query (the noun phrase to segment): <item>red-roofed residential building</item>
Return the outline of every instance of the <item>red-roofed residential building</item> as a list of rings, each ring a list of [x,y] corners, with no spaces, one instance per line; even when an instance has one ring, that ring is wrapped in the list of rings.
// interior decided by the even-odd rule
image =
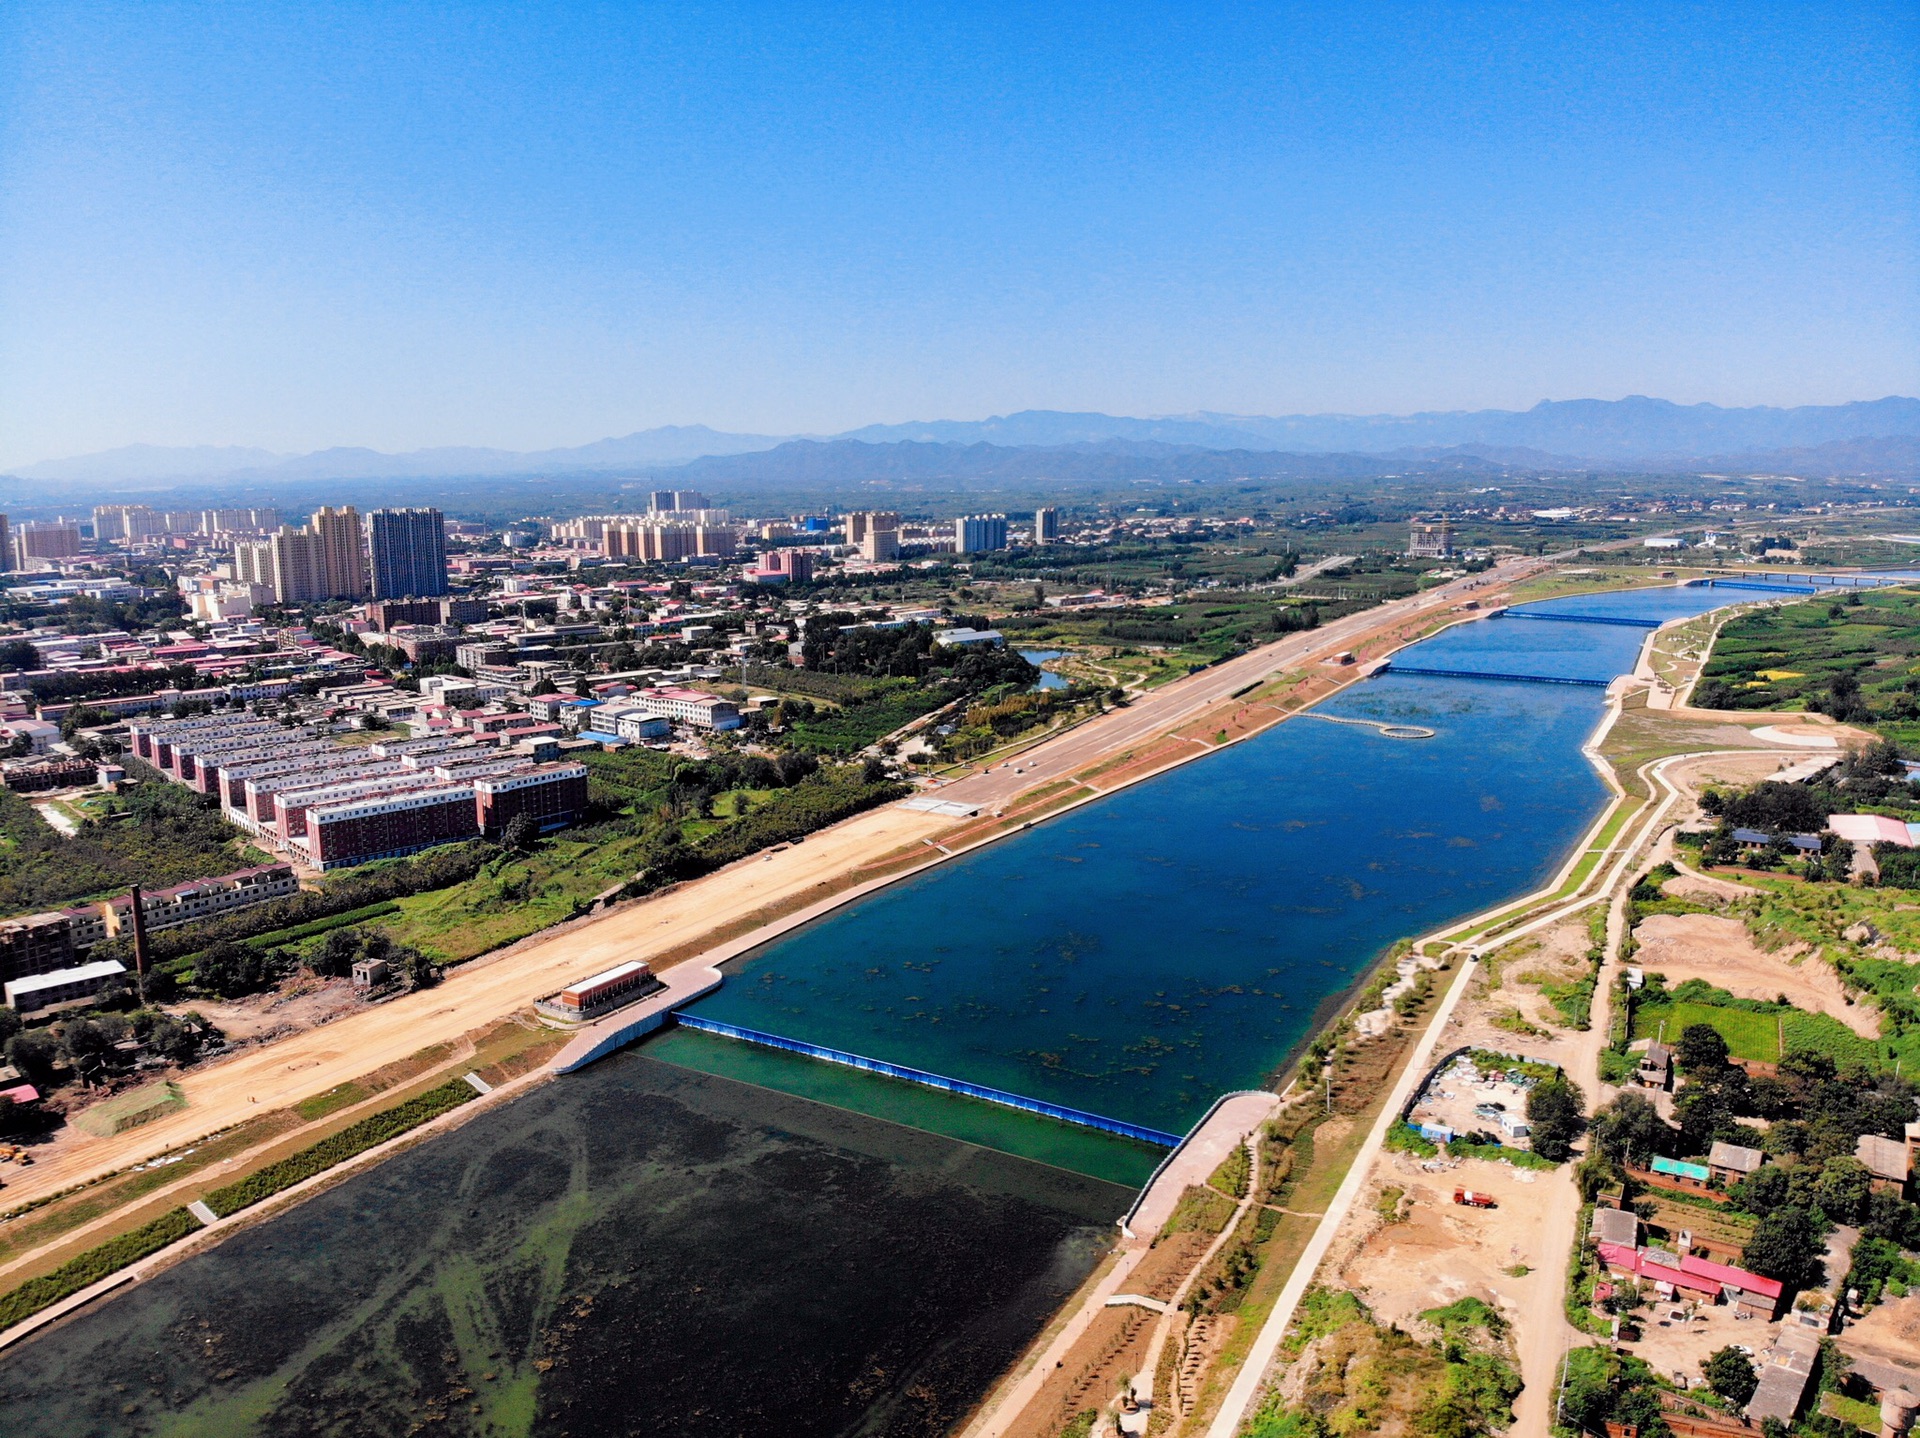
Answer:
[[[1602,1242],[1596,1245],[1603,1262],[1616,1276],[1630,1276],[1663,1287],[1664,1292],[1683,1294],[1707,1303],[1729,1302],[1771,1320],[1779,1312],[1785,1292],[1783,1283],[1730,1265],[1720,1264],[1691,1255],[1675,1255],[1661,1250]]]

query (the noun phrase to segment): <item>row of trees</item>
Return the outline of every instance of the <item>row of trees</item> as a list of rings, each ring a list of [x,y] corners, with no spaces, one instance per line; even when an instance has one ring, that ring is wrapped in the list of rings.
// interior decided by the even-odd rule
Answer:
[[[1898,745],[1882,738],[1846,759],[1819,783],[1793,784],[1767,780],[1744,789],[1732,791],[1709,789],[1701,795],[1701,809],[1733,825],[1775,833],[1818,832],[1825,827],[1828,814],[1865,803],[1878,804],[1890,799],[1912,803],[1920,800],[1908,780]]]

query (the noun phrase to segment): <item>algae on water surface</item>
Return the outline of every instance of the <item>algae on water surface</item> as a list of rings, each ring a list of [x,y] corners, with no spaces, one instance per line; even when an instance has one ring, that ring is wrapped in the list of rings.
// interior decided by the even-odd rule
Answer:
[[[24,1343],[0,1360],[0,1399],[10,1435],[402,1434],[423,1420],[453,1435],[731,1434],[776,1426],[794,1434],[944,1434],[1090,1271],[1131,1195],[1125,1188],[737,1082],[625,1054],[483,1115]]]

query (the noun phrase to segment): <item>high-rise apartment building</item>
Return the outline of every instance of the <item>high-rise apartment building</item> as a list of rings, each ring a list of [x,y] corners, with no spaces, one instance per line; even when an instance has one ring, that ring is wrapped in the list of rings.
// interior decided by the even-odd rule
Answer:
[[[869,533],[878,530],[891,530],[897,532],[900,527],[900,516],[894,512],[852,512],[846,516],[844,522],[847,544],[861,546]]]
[[[688,490],[650,491],[650,509],[655,513],[705,510],[711,507],[707,497],[703,492]]]
[[[309,525],[318,543],[320,564],[326,590],[325,598],[362,599],[368,594],[367,564],[360,516],[352,506],[329,507],[315,511]]]
[[[965,515],[954,522],[955,552],[963,554],[1005,549],[1007,542],[1007,527],[1005,514]]]
[[[224,508],[200,511],[198,523],[198,532],[210,536],[222,536],[242,534],[270,534],[281,526],[280,512],[274,508]]]
[[[681,560],[693,557],[698,553],[697,535],[690,526],[649,523],[612,525],[607,528],[604,538],[605,551],[609,559],[625,559],[640,562]]]
[[[899,533],[897,527],[882,528],[868,528],[862,536],[859,545],[862,558],[870,562],[891,562],[899,557]]]
[[[675,561],[701,557],[730,557],[736,552],[737,536],[731,528],[702,524],[648,521],[634,524],[610,524],[605,530],[603,542],[607,558],[640,561]]]
[[[1036,544],[1056,542],[1059,538],[1059,514],[1057,508],[1049,506],[1037,508],[1034,513],[1033,536]]]
[[[233,576],[236,582],[272,587],[273,583],[273,542],[269,540],[237,543],[233,551]]]
[[[236,545],[234,565],[236,580],[271,585],[276,604],[316,603],[334,599],[362,600],[368,593],[367,568],[359,515],[352,507],[322,507],[302,529],[284,525],[272,538],[261,543]]]
[[[166,516],[143,504],[95,506],[92,513],[95,539],[104,542],[135,542],[167,532]]]
[[[333,596],[327,594],[315,536],[308,529],[285,526],[267,542],[269,584],[273,589],[275,602],[283,605],[318,602]]]
[[[434,508],[379,509],[368,513],[366,527],[372,594],[377,599],[439,596],[448,591],[444,516]]]
[[[24,522],[14,530],[12,535],[14,568],[27,569],[33,567],[35,561],[55,560],[75,556],[81,552],[80,530],[77,522],[61,520],[49,522]]]
[[[813,578],[813,556],[809,551],[777,548],[765,552],[755,567],[747,571],[746,577],[755,583],[767,584],[807,583]]]
[[[14,559],[8,517],[0,514],[0,572],[10,571],[14,566]]]

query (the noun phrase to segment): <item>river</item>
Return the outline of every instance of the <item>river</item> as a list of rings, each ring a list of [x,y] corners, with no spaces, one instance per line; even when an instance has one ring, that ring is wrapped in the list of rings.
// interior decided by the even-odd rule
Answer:
[[[398,1434],[423,1421],[458,1435],[663,1433],[936,1434],[947,1432],[1088,1272],[1155,1151],[860,1074],[683,1031],[544,1087],[357,1177],[20,1345],[0,1359],[0,1405],[9,1435]],[[1163,1128],[1183,1129],[1220,1090],[1253,1084],[1286,1062],[1316,1020],[1393,941],[1528,891],[1552,873],[1604,803],[1605,787],[1579,750],[1603,712],[1600,689],[1388,674],[1346,689],[1325,712],[1433,728],[1427,740],[1301,718],[882,892],[746,958],[702,1012]],[[1501,619],[1459,627],[1410,651],[1426,667],[1603,679],[1630,667],[1644,629]],[[1739,598],[1707,590],[1668,589],[1556,602],[1547,609],[1665,620]]]
[[[1549,878],[1607,800],[1604,782],[1579,751],[1604,712],[1602,689],[1388,674],[1345,689],[1319,712],[1433,728],[1433,739],[1391,739],[1369,728],[1298,719],[901,883],[729,966],[727,985],[695,1006],[704,1015],[1171,1131],[1184,1131],[1220,1091],[1256,1085],[1289,1058],[1329,1003],[1336,1001],[1392,942],[1527,892]],[[1630,669],[1647,634],[1643,628],[1500,618],[1460,625],[1404,653],[1402,660],[1425,667],[1605,680]],[[1666,621],[1734,601],[1725,590],[1665,588],[1530,605],[1537,611]]]

